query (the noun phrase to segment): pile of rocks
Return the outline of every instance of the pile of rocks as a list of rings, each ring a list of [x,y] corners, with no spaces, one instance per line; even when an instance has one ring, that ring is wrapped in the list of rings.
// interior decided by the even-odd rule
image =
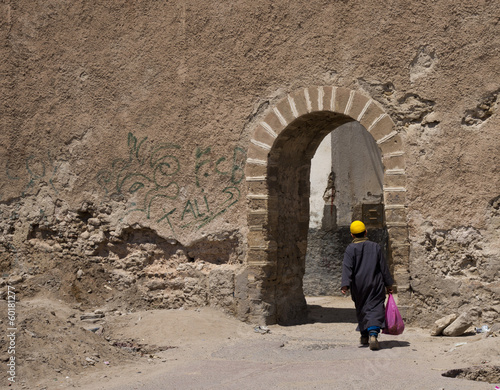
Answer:
[[[474,331],[471,327],[476,319],[478,314],[476,310],[472,309],[472,310],[463,313],[458,316],[455,314],[451,314],[440,319],[434,322],[434,326],[431,332],[431,336],[441,336],[439,335],[454,337],[460,336],[464,334],[469,330]],[[479,330],[478,333],[483,331]],[[490,329],[486,327],[488,330]]]

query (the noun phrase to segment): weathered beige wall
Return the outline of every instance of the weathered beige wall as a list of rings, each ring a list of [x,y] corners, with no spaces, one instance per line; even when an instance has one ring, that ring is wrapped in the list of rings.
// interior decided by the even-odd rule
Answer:
[[[4,1],[0,2],[1,59],[1,85],[0,196],[2,241],[1,270],[6,275],[22,274],[26,289],[58,291],[86,302],[102,302],[134,287],[161,306],[181,305],[193,298],[196,304],[207,304],[212,298],[230,310],[244,312],[249,308],[236,309],[232,294],[246,250],[247,224],[243,170],[251,134],[258,120],[272,104],[298,88],[320,85],[343,86],[375,99],[392,118],[405,144],[411,288],[416,320],[478,305],[485,319],[497,319],[500,306],[498,277],[499,265],[500,194],[498,116],[500,26],[496,2],[486,1],[306,1],[267,1],[219,2],[185,1]],[[92,289],[87,278],[76,278],[76,269],[102,277]],[[237,273],[236,280],[219,275]],[[113,290],[101,289],[108,280]]]

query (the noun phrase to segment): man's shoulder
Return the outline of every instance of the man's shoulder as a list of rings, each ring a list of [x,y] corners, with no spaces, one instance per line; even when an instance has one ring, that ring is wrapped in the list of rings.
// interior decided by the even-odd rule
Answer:
[[[377,243],[373,241],[367,240],[366,242],[365,240],[365,245],[371,246],[374,247],[379,247],[381,246]]]
[[[352,248],[359,247],[363,246],[371,248],[380,248],[380,245],[373,241],[367,240],[365,241],[360,242],[356,243],[353,243],[349,244],[347,248]]]

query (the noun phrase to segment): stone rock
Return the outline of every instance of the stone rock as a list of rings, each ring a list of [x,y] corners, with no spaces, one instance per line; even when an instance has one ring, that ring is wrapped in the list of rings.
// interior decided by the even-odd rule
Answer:
[[[16,276],[11,276],[8,280],[8,284],[11,285],[15,285],[20,283],[23,282],[24,279],[23,276],[19,275],[14,275]]]
[[[89,224],[95,226],[99,226],[101,223],[99,219],[97,218],[89,218],[88,221]]]
[[[435,320],[434,326],[431,332],[431,336],[437,336],[441,334],[445,328],[449,326],[451,323],[457,319],[457,315],[455,314],[451,314],[449,315],[444,317],[436,321]]]
[[[148,281],[146,284],[146,288],[151,291],[157,290],[164,289],[166,284],[165,283],[163,280],[159,279],[155,279]]]
[[[459,317],[443,330],[443,335],[447,336],[456,337],[464,334],[467,329],[473,324],[473,320],[471,319],[471,315],[468,313],[462,313]]]
[[[80,316],[80,320],[93,320],[102,318],[106,315],[103,314],[93,313],[86,313]]]
[[[500,323],[497,323],[493,324],[490,328],[490,332],[488,333],[492,334],[495,333],[499,333],[500,331]]]

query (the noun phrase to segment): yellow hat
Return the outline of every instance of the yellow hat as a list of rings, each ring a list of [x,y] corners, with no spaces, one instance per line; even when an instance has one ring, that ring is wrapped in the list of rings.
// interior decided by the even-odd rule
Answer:
[[[350,226],[350,232],[353,234],[358,234],[364,232],[366,229],[364,223],[358,220],[357,220],[353,222],[352,223]]]

